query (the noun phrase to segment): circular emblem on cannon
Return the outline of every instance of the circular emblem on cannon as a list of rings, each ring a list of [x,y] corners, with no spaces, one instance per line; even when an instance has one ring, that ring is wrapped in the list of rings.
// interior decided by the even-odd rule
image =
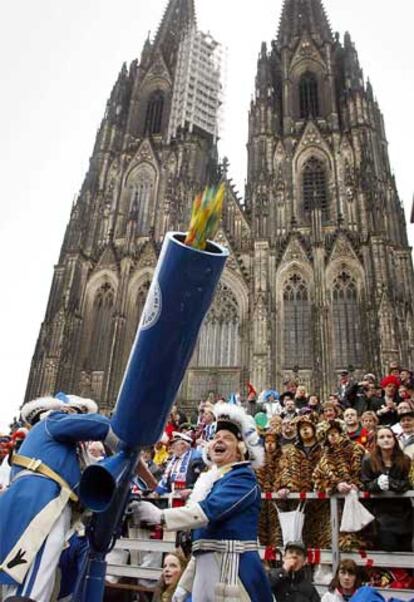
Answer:
[[[162,305],[162,295],[160,287],[158,281],[154,280],[152,284],[148,293],[147,299],[145,304],[140,327],[144,330],[151,328],[158,320],[161,313]]]

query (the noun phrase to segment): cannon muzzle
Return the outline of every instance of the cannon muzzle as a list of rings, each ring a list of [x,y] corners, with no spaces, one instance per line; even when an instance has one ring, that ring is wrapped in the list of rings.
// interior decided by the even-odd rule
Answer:
[[[124,451],[120,451],[119,453],[96,464],[87,467],[82,475],[79,488],[79,495],[84,506],[96,513],[101,513],[106,511],[111,503],[118,486],[121,482],[131,470],[131,458]]]

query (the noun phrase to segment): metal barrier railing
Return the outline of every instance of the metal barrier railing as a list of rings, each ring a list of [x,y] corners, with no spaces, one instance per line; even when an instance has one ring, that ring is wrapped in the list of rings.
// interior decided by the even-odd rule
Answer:
[[[333,571],[335,572],[342,557],[347,558],[351,558],[360,565],[369,566],[412,568],[414,565],[414,552],[403,553],[393,552],[392,554],[379,551],[375,551],[341,552],[339,545],[339,509],[338,500],[347,498],[345,494],[335,494],[329,495],[323,492],[301,492],[299,493],[289,493],[287,497],[282,499],[315,500],[329,500],[330,506],[331,542],[331,547],[330,551],[326,550],[315,551],[316,560],[315,564],[332,564]],[[414,489],[402,494],[390,492],[384,492],[380,494],[372,494],[366,491],[358,491],[358,497],[363,500],[371,499],[398,498],[410,498],[414,507]],[[266,493],[261,495],[263,500],[281,500],[277,493]],[[414,539],[414,512],[413,515],[413,523],[411,527]],[[412,548],[414,551],[414,540]]]
[[[342,494],[329,495],[321,492],[303,492],[299,493],[290,493],[284,498],[279,497],[277,493],[262,493],[262,499],[269,502],[282,499],[313,500],[329,500],[330,505],[331,541],[331,549],[308,549],[308,555],[311,564],[331,564],[334,573],[341,559],[349,558],[355,561],[358,565],[368,567],[394,567],[412,569],[414,565],[414,552],[387,552],[372,550],[357,550],[349,552],[342,552],[339,547],[339,500],[345,499],[346,495]],[[137,538],[121,538],[116,542],[115,549],[139,552],[159,552],[164,553],[174,550],[176,544],[172,541]],[[161,574],[161,568],[146,568],[138,566],[122,564],[112,564],[108,562],[108,574],[120,577],[133,577],[139,579],[150,579],[157,580]],[[379,494],[372,494],[363,491],[359,492],[359,499],[410,498],[414,507],[414,489],[403,494],[397,494],[390,492],[386,492]],[[163,499],[170,502],[174,499],[179,499],[179,494],[153,497],[149,495],[144,499],[157,501]],[[404,599],[411,600],[414,596],[414,591],[408,590],[392,590],[395,592],[404,593]],[[259,553],[263,559],[265,553],[265,547],[259,547]],[[414,511],[413,518],[412,532],[414,538]]]

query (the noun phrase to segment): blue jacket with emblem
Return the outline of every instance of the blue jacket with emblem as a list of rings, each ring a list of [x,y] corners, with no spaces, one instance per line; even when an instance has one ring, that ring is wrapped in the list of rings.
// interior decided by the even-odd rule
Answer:
[[[208,551],[208,540],[232,540],[257,542],[257,529],[261,498],[261,492],[254,472],[249,463],[240,463],[235,465],[219,479],[215,482],[211,490],[205,499],[199,503],[209,522],[206,527],[195,529],[193,533],[193,543],[203,539],[203,549]],[[252,602],[270,602],[272,598],[269,582],[257,551],[248,551],[240,554],[239,577]]]
[[[106,440],[110,427],[110,422],[106,417],[95,414],[83,415],[74,415],[58,412],[54,412],[45,419],[34,426],[30,431],[19,451],[19,455],[40,460],[65,480],[73,491],[77,491],[81,474],[76,445],[78,441]],[[12,469],[12,481],[10,487],[0,495],[0,566],[32,521],[48,503],[60,494],[60,486],[53,480],[31,472],[15,465]],[[15,584],[14,580],[0,569],[0,584]],[[22,477],[17,476],[23,471]]]

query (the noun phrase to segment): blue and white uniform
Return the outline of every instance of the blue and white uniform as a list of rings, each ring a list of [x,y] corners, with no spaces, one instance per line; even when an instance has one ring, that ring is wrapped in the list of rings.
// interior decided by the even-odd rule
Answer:
[[[272,602],[272,596],[269,583],[257,550],[257,528],[261,494],[254,471],[248,462],[241,462],[221,470],[204,500],[191,504],[191,498],[188,507],[164,511],[166,529],[190,528],[196,524],[193,534],[192,598],[194,602],[203,602],[217,599],[215,589],[216,584],[222,582],[232,584],[239,590],[237,599],[254,602]],[[190,589],[187,582],[182,586]]]
[[[68,414],[56,411],[32,428],[19,451],[19,456],[33,460],[32,467],[12,466],[12,483],[8,490],[0,496],[0,584],[7,586],[6,595],[25,595],[39,602],[49,602],[53,588],[55,571],[70,527],[71,513],[69,500],[75,498],[81,474],[76,444],[81,441],[100,440],[113,446],[116,440],[107,418],[96,414],[80,415]],[[41,463],[66,482],[63,486],[52,478],[36,473],[36,466]]]
[[[150,524],[162,523],[168,532],[183,529],[192,529],[193,533],[192,559],[181,577],[173,597],[173,602],[182,602],[189,591],[194,602],[272,602],[272,595],[269,582],[258,554],[257,532],[261,495],[254,470],[263,464],[264,454],[253,418],[237,405],[218,402],[213,410],[217,420],[217,431],[214,439],[205,452],[206,462],[212,465],[209,471],[201,474],[185,507],[169,509],[162,511],[149,502],[141,502],[136,509],[137,518]],[[228,464],[224,464],[224,457],[219,455],[227,452]],[[219,431],[227,431],[226,439],[222,438]],[[213,457],[219,458],[215,465]],[[240,457],[244,461],[235,461]]]

